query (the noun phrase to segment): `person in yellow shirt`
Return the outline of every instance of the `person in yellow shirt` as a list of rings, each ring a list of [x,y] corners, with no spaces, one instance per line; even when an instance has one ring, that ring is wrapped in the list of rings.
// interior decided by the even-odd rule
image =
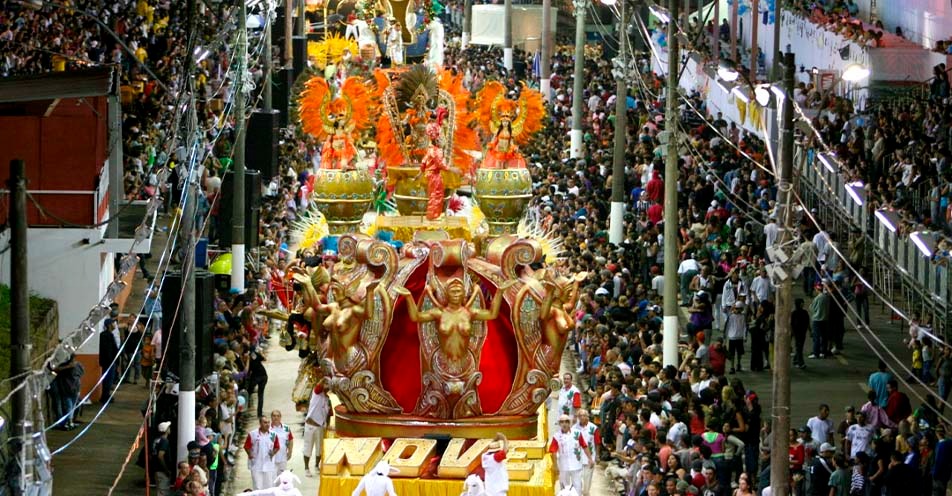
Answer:
[[[148,54],[144,47],[140,46],[135,50],[135,55],[136,57],[139,61],[140,62],[144,63],[148,57]]]

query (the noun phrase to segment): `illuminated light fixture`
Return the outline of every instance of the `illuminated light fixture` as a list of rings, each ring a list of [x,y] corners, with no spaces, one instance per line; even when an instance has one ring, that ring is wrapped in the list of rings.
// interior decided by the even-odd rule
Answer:
[[[745,103],[749,103],[750,101],[749,97],[743,91],[740,87],[734,87],[730,92]]]
[[[864,185],[862,181],[855,181],[857,182],[847,183],[845,186],[846,191],[848,194],[857,205],[862,206],[865,204],[866,191]]]
[[[823,164],[827,170],[831,173],[836,173],[837,171],[836,167],[834,166],[832,161],[827,156],[827,152],[821,152],[817,154],[818,158]]]
[[[871,70],[858,64],[851,64],[843,71],[842,78],[843,80],[849,82],[856,82],[867,78],[871,75]]]
[[[601,0],[601,2],[603,5],[610,6],[614,6],[617,2],[617,0]]]
[[[669,23],[671,20],[667,13],[653,5],[649,7],[650,12],[658,18],[661,22],[665,23]],[[614,0],[611,1],[614,3]]]
[[[775,85],[770,85],[770,89],[778,100],[778,102],[782,102],[786,97],[786,95],[783,89]]]
[[[738,79],[740,75],[739,71],[737,71],[735,65],[731,62],[725,60],[721,60],[718,65],[717,72],[718,77],[723,80],[727,82],[732,82]]]
[[[251,30],[260,29],[263,24],[261,16],[257,15],[248,15],[246,23],[246,28]]]
[[[715,83],[725,92],[723,93],[730,93],[730,91],[727,87],[723,85],[719,79],[715,79]]]
[[[767,106],[769,103],[771,94],[769,90],[767,89],[769,85],[759,85],[754,89],[755,97],[755,101],[762,106]]]
[[[932,257],[935,251],[938,241],[938,236],[935,232],[921,231],[910,233],[910,238],[922,254],[926,257]]]
[[[210,55],[210,51],[199,46],[198,46],[193,50],[193,55],[195,58],[195,63],[200,63],[204,60]]]
[[[899,223],[899,216],[892,210],[883,208],[875,211],[875,217],[889,230],[894,233],[897,232]]]

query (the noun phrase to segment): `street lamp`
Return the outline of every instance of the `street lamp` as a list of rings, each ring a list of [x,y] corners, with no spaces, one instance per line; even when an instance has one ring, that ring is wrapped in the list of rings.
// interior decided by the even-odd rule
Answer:
[[[583,136],[582,127],[583,95],[585,31],[585,16],[589,4],[588,0],[573,0],[576,19],[576,32],[574,70],[572,114],[572,128],[570,132],[570,157],[574,159],[582,158],[582,140]]]

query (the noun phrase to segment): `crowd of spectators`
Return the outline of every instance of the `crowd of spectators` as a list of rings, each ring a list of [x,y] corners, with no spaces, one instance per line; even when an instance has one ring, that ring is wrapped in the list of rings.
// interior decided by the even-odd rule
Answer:
[[[565,137],[572,126],[572,47],[559,47],[553,57],[551,122],[525,150],[534,179],[533,215],[562,238],[567,250],[565,262],[570,272],[590,274],[580,296],[574,345],[580,361],[575,382],[571,373],[564,377],[568,393],[577,387],[584,399],[581,407],[559,401],[578,431],[587,433],[588,418],[599,425],[597,438],[587,438],[597,461],[621,494],[671,494],[738,495],[762,494],[769,483],[770,420],[761,411],[757,392],[744,387],[744,374],[769,370],[775,318],[791,319],[798,367],[843,352],[847,313],[852,305],[868,320],[868,291],[849,267],[864,270],[866,257],[857,237],[837,240],[808,214],[799,218],[798,233],[810,262],[802,277],[804,294],[791,315],[775,316],[773,284],[766,273],[766,247],[776,243],[778,228],[775,218],[776,185],[771,175],[757,164],[765,160],[764,144],[715,115],[693,116],[689,106],[682,106],[682,128],[688,143],[679,152],[679,296],[690,320],[679,344],[679,364],[661,367],[661,295],[663,288],[663,161],[667,150],[663,143],[663,106],[657,75],[644,74],[645,84],[627,96],[629,125],[625,175],[628,198],[624,241],[618,245],[607,242],[615,94],[610,61],[595,57],[586,60],[583,126],[585,147],[582,159],[570,159]],[[947,483],[951,442],[934,395],[915,411],[895,380],[886,380],[883,393],[884,411],[895,420],[893,429],[870,424],[869,417],[851,408],[836,427],[827,406],[821,404],[817,417],[796,420],[788,439],[792,479],[797,494],[939,494]],[[498,65],[498,52],[472,47],[452,59],[477,82],[484,73],[506,81],[510,76]],[[815,124],[839,147],[851,142],[833,131],[833,109],[851,110],[831,98]],[[929,368],[948,376],[952,362],[933,360]],[[894,138],[916,130],[896,119]],[[694,107],[704,112],[702,100],[689,96]]]

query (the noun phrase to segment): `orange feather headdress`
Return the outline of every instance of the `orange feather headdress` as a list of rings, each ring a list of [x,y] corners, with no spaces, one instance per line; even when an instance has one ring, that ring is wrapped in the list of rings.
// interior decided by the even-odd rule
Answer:
[[[435,74],[426,66],[413,66],[401,73],[394,84],[384,71],[375,71],[376,93],[382,104],[376,128],[378,149],[382,159],[388,167],[406,166],[410,161],[410,152],[404,135],[403,120],[410,110],[416,113],[414,100],[420,96],[425,96],[427,115],[413,115],[415,119],[430,120],[436,112],[445,111],[448,121],[441,125],[445,157],[452,157],[452,163],[461,170],[469,171],[476,165],[468,152],[479,150],[478,136],[473,128],[475,117],[468,109],[470,94],[462,85],[462,76],[454,76],[450,71],[440,70]]]
[[[497,133],[503,122],[510,122],[512,138],[518,145],[522,146],[529,142],[532,136],[542,129],[545,112],[542,94],[537,91],[529,88],[523,84],[518,100],[513,100],[506,98],[506,87],[495,80],[486,84],[477,96],[477,117],[480,127],[487,133],[493,136]]]
[[[314,77],[308,81],[300,99],[300,115],[303,131],[319,139],[323,139],[334,134],[336,129],[342,129],[355,139],[371,125],[371,115],[377,106],[375,96],[360,78],[350,77],[346,79],[338,92],[338,96],[334,98],[332,88],[324,78]]]

